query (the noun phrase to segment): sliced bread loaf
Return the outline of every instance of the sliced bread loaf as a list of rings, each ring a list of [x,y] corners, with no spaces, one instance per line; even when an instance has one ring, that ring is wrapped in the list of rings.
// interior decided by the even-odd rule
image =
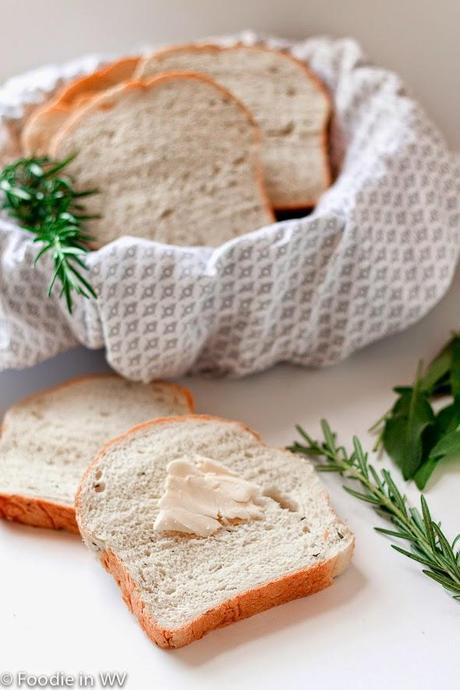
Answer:
[[[68,169],[82,188],[98,188],[101,193],[85,201],[87,210],[102,217],[87,224],[89,231],[98,247],[123,235],[133,235],[175,245],[216,245],[272,222],[273,217],[263,185],[259,157],[259,131],[249,112],[230,94],[207,77],[190,73],[161,76],[145,81],[128,82],[104,93],[79,110],[58,133],[51,144],[51,154],[59,159],[77,151],[79,153]]]
[[[327,147],[327,129],[330,112],[330,100],[324,86],[308,69],[305,64],[284,53],[266,48],[238,46],[232,47],[218,47],[214,45],[186,45],[156,52],[140,61],[135,75],[141,78],[172,70],[191,70],[208,74],[225,87],[244,103],[253,114],[263,133],[262,160],[268,194],[273,206],[278,209],[302,208],[315,205],[319,197],[330,184],[331,179]]]
[[[70,381],[55,388],[36,394],[12,407],[5,415],[0,437],[0,517],[36,526],[78,531],[75,520],[74,498],[81,476],[99,447],[110,438],[145,420],[165,415],[189,413],[194,408],[189,392],[173,384],[158,382],[147,385],[129,382],[115,375],[93,375]]]
[[[24,155],[46,155],[48,151],[50,140],[75,110],[101,92],[131,78],[139,60],[137,57],[128,57],[109,64],[91,74],[75,79],[60,89],[56,95],[33,113],[27,121],[21,133],[21,142]]]
[[[211,629],[233,622],[287,601],[321,590],[345,569],[351,557],[354,539],[349,529],[339,520],[331,507],[327,493],[310,463],[284,450],[267,447],[255,433],[240,423],[207,416],[192,415],[180,418],[151,421],[138,426],[106,445],[99,453],[84,475],[76,499],[77,520],[85,543],[95,552],[122,589],[123,598],[151,639],[161,647],[180,647],[200,638]],[[227,470],[256,485],[264,497],[262,519],[223,522],[222,527],[207,537],[174,532],[158,532],[154,526],[159,513],[169,463],[177,459],[192,458],[195,454],[221,464]]]

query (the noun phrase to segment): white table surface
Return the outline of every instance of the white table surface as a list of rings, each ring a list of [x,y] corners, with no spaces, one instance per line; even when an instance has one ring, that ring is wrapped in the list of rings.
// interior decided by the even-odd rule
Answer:
[[[357,546],[352,566],[330,589],[305,599],[299,600],[214,632],[184,649],[166,653],[152,645],[122,601],[115,583],[76,536],[5,523],[0,524],[0,672],[25,670],[31,673],[125,671],[130,675],[125,687],[137,690],[148,688],[198,689],[305,690],[403,690],[455,690],[459,687],[458,658],[460,605],[420,573],[417,565],[394,552],[385,538],[371,530],[380,521],[365,504],[359,503],[342,491],[340,478],[328,474],[326,478],[336,508],[356,533]],[[283,446],[294,439],[294,423],[299,422],[316,432],[320,418],[325,415],[346,441],[355,433],[367,440],[366,430],[392,402],[391,385],[411,381],[418,357],[428,360],[446,340],[451,329],[459,326],[460,273],[447,297],[427,318],[406,332],[377,343],[338,366],[322,370],[304,370],[285,365],[243,380],[184,379],[196,397],[198,411],[241,419],[260,431],[269,443]],[[3,409],[26,394],[78,374],[106,369],[102,353],[77,349],[27,371],[0,373],[0,405]],[[452,535],[460,529],[460,461],[438,470],[427,492],[434,514]],[[408,485],[407,492],[416,501],[419,493]]]

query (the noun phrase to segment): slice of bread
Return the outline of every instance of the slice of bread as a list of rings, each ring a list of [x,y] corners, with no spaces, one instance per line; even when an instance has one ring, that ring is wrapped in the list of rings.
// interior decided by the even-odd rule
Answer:
[[[34,526],[79,531],[75,522],[74,499],[80,479],[99,447],[109,439],[136,424],[156,416],[190,413],[194,406],[188,391],[174,384],[159,382],[148,384],[133,383],[111,374],[82,377],[34,395],[12,407],[5,415],[0,438],[0,517]]]
[[[220,47],[213,45],[185,45],[156,52],[140,61],[135,76],[142,78],[172,70],[191,70],[208,74],[229,90],[246,105],[253,114],[263,133],[262,157],[267,189],[272,205],[278,209],[302,208],[314,206],[331,181],[327,144],[327,130],[331,109],[330,100],[325,88],[303,63],[284,53],[263,47]]]
[[[209,416],[192,415],[148,422],[138,426],[106,445],[99,453],[84,475],[76,499],[77,520],[85,543],[95,552],[122,589],[123,597],[150,638],[161,647],[180,647],[200,638],[210,630],[327,587],[346,567],[351,558],[354,540],[352,533],[337,517],[330,504],[328,495],[310,462],[283,450],[267,447],[255,433],[240,423]],[[225,525],[209,537],[154,531],[154,524],[159,511],[159,501],[164,491],[168,462],[197,454],[218,462],[244,479],[257,484],[266,498],[263,518]]]
[[[98,188],[101,193],[85,200],[87,212],[100,214],[101,219],[88,222],[88,230],[95,240],[95,246],[101,246],[123,235],[133,235],[169,244],[217,246],[228,240],[272,222],[273,217],[263,185],[259,157],[259,131],[249,112],[225,90],[207,77],[188,73],[163,75],[146,81],[127,82],[93,99],[61,128],[51,144],[51,154],[58,160],[78,151],[68,170],[81,188]]]
[[[91,74],[76,79],[62,87],[54,97],[36,110],[28,119],[21,133],[22,150],[27,156],[48,154],[50,140],[67,120],[73,112],[96,95],[132,77],[139,61],[139,57],[128,57],[109,64]]]

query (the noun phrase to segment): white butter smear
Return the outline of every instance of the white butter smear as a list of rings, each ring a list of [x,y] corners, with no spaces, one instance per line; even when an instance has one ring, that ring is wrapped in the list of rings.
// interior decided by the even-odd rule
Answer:
[[[263,496],[258,486],[239,477],[218,462],[199,455],[174,460],[168,464],[165,492],[159,502],[160,510],[154,524],[155,532],[176,531],[206,537],[214,533],[227,522],[234,519],[243,520],[259,519],[263,517]]]

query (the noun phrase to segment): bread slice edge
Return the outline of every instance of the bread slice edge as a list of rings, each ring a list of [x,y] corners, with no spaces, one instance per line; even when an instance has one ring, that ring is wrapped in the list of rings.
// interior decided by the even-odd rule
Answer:
[[[27,155],[44,155],[49,147],[49,142],[59,128],[63,126],[72,112],[78,105],[78,98],[85,94],[89,87],[91,94],[91,86],[113,80],[113,85],[131,77],[135,70],[140,58],[136,56],[128,56],[109,63],[92,72],[73,79],[59,88],[57,92],[35,110],[30,116],[25,123],[20,136],[20,141],[23,152]],[[58,122],[53,121],[58,118]]]
[[[335,555],[327,560],[285,575],[238,594],[177,628],[169,629],[160,625],[153,616],[148,613],[148,608],[142,598],[141,590],[119,557],[110,549],[99,551],[97,555],[103,566],[113,577],[121,590],[123,600],[130,610],[135,615],[146,634],[158,646],[165,649],[174,649],[182,647],[202,638],[208,632],[298,598],[313,594],[331,585],[334,579],[346,569],[353,555],[355,540],[351,533],[350,539]],[[202,420],[237,425],[247,432],[251,433],[258,442],[267,446],[258,433],[242,422],[205,414],[194,414],[174,417],[165,417],[147,421],[133,427],[128,431],[112,439],[101,448],[94,459],[88,466],[81,480],[76,496],[75,503],[77,523],[84,542],[92,551],[90,535],[86,533],[82,520],[82,493],[86,478],[112,447],[124,442],[131,436],[157,425],[175,423],[185,423],[192,420]]]
[[[15,494],[0,494],[0,518],[5,520],[14,522],[33,527],[67,531],[78,535],[79,531],[75,516],[75,511],[72,507],[38,498]]]
[[[318,89],[326,98],[329,106],[328,111],[322,126],[321,146],[323,154],[323,183],[325,192],[331,185],[333,180],[332,167],[329,152],[329,124],[332,113],[332,106],[330,93],[319,77],[311,70],[307,64],[288,52],[281,50],[260,45],[248,46],[240,42],[232,46],[226,46],[214,44],[207,42],[197,42],[185,44],[176,44],[161,48],[141,56],[134,72],[134,79],[145,80],[151,78],[143,73],[144,67],[151,58],[160,59],[174,53],[205,50],[216,53],[225,51],[236,50],[242,48],[255,51],[270,51],[289,60],[303,70],[307,77],[313,81]],[[290,204],[285,203],[281,206],[275,205],[276,211],[293,211],[313,208],[319,200],[308,199],[300,203],[295,202]]]
[[[260,128],[249,109],[227,89],[210,77],[204,74],[195,72],[172,71],[167,73],[154,76],[144,80],[134,79],[124,82],[96,95],[69,116],[65,123],[50,140],[49,151],[52,157],[58,156],[59,148],[66,137],[88,114],[97,109],[108,99],[115,98],[120,94],[129,89],[146,90],[174,80],[181,79],[193,80],[207,83],[222,93],[226,98],[231,99],[244,115],[252,129],[252,133],[256,147],[256,155],[252,157],[252,167],[255,185],[257,189],[261,206],[265,214],[267,225],[276,222],[276,217],[267,192],[260,153],[261,149],[262,135]],[[89,244],[91,249],[98,249],[101,245],[94,241]]]
[[[24,495],[16,493],[12,494],[0,492],[0,519],[11,521],[34,527],[63,530],[78,534],[79,530],[76,519],[75,506],[70,506],[38,497]],[[73,385],[83,381],[101,378],[120,378],[117,374],[110,372],[93,373],[75,377],[51,387],[34,392],[8,408],[7,413],[14,412],[14,409],[28,403],[41,396]],[[178,384],[162,381],[152,381],[151,385],[164,385],[175,390],[178,394],[183,396],[191,412],[195,409],[195,402],[192,394],[189,389]],[[5,422],[0,428],[0,440],[6,426]]]
[[[332,584],[333,580],[345,570],[352,557],[354,546],[354,538],[341,552],[326,561],[286,575],[236,595],[180,627],[173,629],[166,629],[159,625],[153,617],[149,615],[139,588],[119,558],[111,550],[103,551],[99,556],[103,566],[114,578],[120,588],[124,602],[136,617],[149,638],[160,647],[166,649],[177,649],[200,639],[210,631],[247,618],[276,606],[319,592]]]

